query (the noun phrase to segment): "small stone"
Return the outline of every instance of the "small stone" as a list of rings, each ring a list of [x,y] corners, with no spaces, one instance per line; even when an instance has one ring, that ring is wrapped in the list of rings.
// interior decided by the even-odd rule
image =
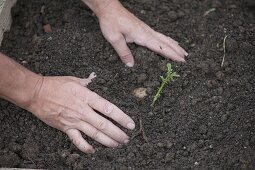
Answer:
[[[199,131],[201,134],[205,134],[207,131],[207,126],[205,125],[200,125],[199,127]]]
[[[74,164],[80,157],[80,155],[78,154],[71,154],[67,157],[66,164],[70,166]]]
[[[143,83],[146,79],[147,81],[148,76],[144,73],[141,74],[137,76],[137,82],[139,83]]]
[[[230,53],[234,53],[238,51],[239,49],[239,45],[237,41],[235,39],[230,37],[231,38],[227,38],[226,41],[226,51]]]
[[[149,112],[148,114],[149,116],[153,116],[155,114],[153,112]]]
[[[183,11],[179,11],[178,14],[179,19],[180,18],[186,15],[185,14]]]
[[[194,151],[197,147],[196,143],[195,142],[189,146],[189,150],[192,151]]]
[[[228,114],[225,114],[221,116],[221,122],[225,122],[228,118]]]
[[[178,18],[178,14],[174,11],[170,11],[168,12],[168,16],[170,20],[171,22],[172,20],[172,22],[177,20]]]
[[[50,24],[47,24],[43,26],[44,32],[48,33],[52,32],[52,29]]]
[[[169,153],[167,153],[165,157],[165,162],[169,162],[173,160],[175,156],[175,154],[171,152]]]
[[[159,160],[163,159],[164,155],[162,152],[158,152],[160,153],[157,153],[156,158]]]
[[[116,55],[110,55],[110,57],[108,59],[109,62],[113,63],[117,61],[118,59]]]
[[[35,34],[34,34],[32,38],[32,44],[36,45],[40,45],[42,41],[42,38],[38,36]]]
[[[208,88],[212,88],[216,86],[217,84],[218,83],[214,80],[208,80],[206,85],[207,85]]]
[[[224,73],[220,71],[219,70],[216,74],[216,76],[219,80],[223,80],[224,76]]]
[[[168,141],[166,145],[167,150],[168,149],[172,148],[173,144],[172,142]]]
[[[195,162],[194,165],[199,165],[199,163],[197,162]]]
[[[219,0],[213,0],[211,6],[214,8],[218,8],[222,6],[222,2]]]
[[[197,68],[201,69],[203,72],[208,73],[209,71],[209,65],[205,62],[200,62],[197,66]]]
[[[142,14],[146,14],[146,11],[145,10],[141,10],[140,13]]]
[[[218,94],[221,95],[223,94],[224,90],[222,87],[219,87],[217,90]]]
[[[149,87],[156,87],[160,85],[160,82],[158,81],[146,81],[145,83],[144,81],[144,86]]]
[[[68,150],[63,150],[60,154],[61,157],[64,158],[65,158],[70,155],[70,151]]]
[[[147,92],[146,94],[147,89],[145,88],[139,87],[141,88],[138,88],[134,89],[132,93],[133,93],[134,96],[140,99],[142,99],[146,97],[147,96]]]
[[[25,64],[29,63],[28,62],[24,60],[20,63]]]
[[[157,146],[161,148],[165,146],[164,145],[163,143],[157,143]]]

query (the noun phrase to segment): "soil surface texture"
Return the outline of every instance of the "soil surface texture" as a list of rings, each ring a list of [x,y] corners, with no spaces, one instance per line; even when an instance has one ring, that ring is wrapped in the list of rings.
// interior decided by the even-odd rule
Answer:
[[[79,0],[19,0],[12,10],[13,23],[10,32],[6,33],[0,50],[34,72],[44,75],[53,76],[59,75],[85,77],[94,71],[98,76],[96,80],[90,84],[89,88],[118,106],[135,120],[137,126],[136,130],[126,132],[133,138],[128,144],[115,149],[110,149],[88,139],[96,149],[96,153],[92,155],[84,154],[72,145],[67,135],[46,125],[27,111],[23,110],[8,102],[0,99],[0,167],[44,168],[55,169],[203,169],[255,169],[255,163],[255,11],[254,1],[220,0],[132,0],[122,1],[123,5],[154,29],[174,38],[190,53],[185,64],[169,61],[145,48],[134,45],[130,45],[136,61],[135,67],[131,69],[124,66],[111,46],[102,36],[96,16]],[[160,83],[159,75],[164,75],[167,62],[172,62],[173,69],[181,76],[168,85],[163,94],[152,109],[150,105]],[[131,93],[137,88],[146,88],[148,96],[140,100]],[[226,54],[223,67],[221,67],[222,59],[224,54],[223,41],[226,36]],[[142,124],[143,133],[138,132]],[[46,33],[43,26],[48,24],[47,28]]]

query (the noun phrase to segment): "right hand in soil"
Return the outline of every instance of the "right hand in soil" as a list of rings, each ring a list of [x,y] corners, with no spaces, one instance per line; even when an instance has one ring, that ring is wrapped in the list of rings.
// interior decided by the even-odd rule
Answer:
[[[121,129],[105,118],[96,112],[97,111],[115,121],[124,127],[130,129],[134,129],[135,127],[134,121],[116,106],[85,87],[94,77],[93,73],[88,79],[82,79],[74,77],[42,77],[41,83],[39,84],[31,104],[27,109],[34,114],[45,123],[66,133],[74,144],[82,151],[86,153],[94,153],[95,151],[93,147],[82,137],[82,133],[102,144],[108,147],[116,147],[121,144],[128,143],[129,137]]]
[[[188,54],[183,48],[179,46],[177,42],[171,38],[164,35],[160,33],[155,31],[146,24],[136,17],[121,5],[121,3],[117,0],[97,0],[91,1],[87,0],[83,0],[95,13],[98,17],[101,29],[102,32],[107,41],[111,43],[115,50],[118,54],[123,62],[129,67],[132,67],[134,64],[134,58],[127,44],[128,43],[135,43],[142,46],[146,47],[159,54],[167,58],[177,61],[184,62],[185,58]]]

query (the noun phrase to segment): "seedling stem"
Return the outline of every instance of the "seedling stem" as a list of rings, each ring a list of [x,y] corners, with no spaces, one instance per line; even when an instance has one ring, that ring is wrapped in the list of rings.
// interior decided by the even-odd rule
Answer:
[[[167,70],[166,77],[160,76],[161,82],[162,80],[160,87],[159,87],[157,92],[155,96],[154,95],[153,100],[151,106],[154,106],[155,103],[159,98],[162,94],[166,85],[170,83],[169,82],[174,80],[175,77],[181,77],[175,72],[173,72],[172,67],[170,63],[168,63],[167,66]]]

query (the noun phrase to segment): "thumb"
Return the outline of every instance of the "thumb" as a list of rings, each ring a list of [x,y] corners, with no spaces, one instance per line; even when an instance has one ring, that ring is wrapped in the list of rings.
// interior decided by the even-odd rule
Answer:
[[[110,41],[111,44],[119,56],[123,63],[124,63],[129,67],[133,67],[134,65],[134,58],[128,46],[127,45],[126,41],[124,37],[124,36],[120,35],[122,36],[120,36],[114,41]]]

